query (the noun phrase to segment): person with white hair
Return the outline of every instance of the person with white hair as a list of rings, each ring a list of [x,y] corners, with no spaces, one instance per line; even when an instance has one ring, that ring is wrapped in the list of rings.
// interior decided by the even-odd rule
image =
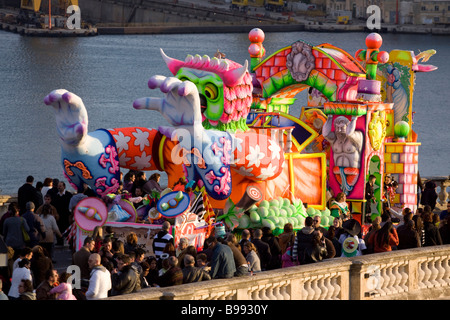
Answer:
[[[207,272],[202,268],[196,267],[195,264],[195,259],[192,255],[188,254],[187,253],[184,257],[184,268],[182,269],[183,277],[183,284],[189,283],[196,282],[211,280],[211,278],[208,272]]]
[[[178,250],[180,254],[182,252],[188,247],[189,243],[188,239],[183,237],[184,238],[181,238],[178,245]]]
[[[178,260],[176,256],[171,256],[167,258],[168,262],[168,268],[166,272],[161,276],[157,278],[157,284],[161,287],[167,287],[177,285],[181,285],[183,282],[183,273],[181,269],[178,264]]]

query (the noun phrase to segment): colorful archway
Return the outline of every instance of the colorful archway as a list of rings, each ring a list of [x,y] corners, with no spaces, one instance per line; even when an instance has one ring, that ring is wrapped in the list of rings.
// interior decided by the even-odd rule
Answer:
[[[368,166],[367,175],[365,180],[368,181],[370,176],[372,175],[376,177],[376,180],[374,186],[374,194],[376,199],[375,203],[370,203],[371,209],[371,217],[373,220],[376,216],[381,215],[382,211],[382,203],[381,201],[383,193],[382,190],[382,184],[383,174],[382,161],[378,155],[373,155],[368,162]]]
[[[261,56],[251,54],[255,89],[260,91],[260,101],[255,101],[254,107],[263,109],[279,99],[289,99],[290,104],[295,101],[294,97],[300,92],[311,87],[316,89],[330,101],[354,101],[357,93],[357,77],[365,78],[365,70],[352,56],[343,50],[329,44],[322,44],[318,46],[313,46],[301,40],[281,49],[263,60]]]

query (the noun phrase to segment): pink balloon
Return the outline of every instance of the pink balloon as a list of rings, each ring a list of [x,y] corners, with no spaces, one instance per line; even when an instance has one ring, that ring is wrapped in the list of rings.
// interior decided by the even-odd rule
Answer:
[[[257,28],[253,28],[249,33],[249,38],[250,42],[254,43],[257,42],[263,42],[265,38],[265,34],[264,33],[261,29]]]
[[[389,56],[388,52],[384,51],[380,52],[379,52],[377,56],[377,60],[381,63],[387,63],[389,60]]]
[[[261,50],[261,48],[258,44],[254,43],[249,46],[248,51],[250,55],[255,56],[259,54]]]

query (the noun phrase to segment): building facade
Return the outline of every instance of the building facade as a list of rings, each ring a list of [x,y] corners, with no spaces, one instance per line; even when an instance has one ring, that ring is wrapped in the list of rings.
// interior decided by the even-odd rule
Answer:
[[[450,24],[450,0],[413,0],[409,1],[393,0],[382,1],[378,0],[326,0],[326,10],[327,14],[333,17],[340,11],[351,11],[353,19],[367,19],[371,14],[371,12],[367,13],[367,8],[371,5],[376,5],[380,7],[381,13],[382,23],[392,24],[437,25],[446,25]]]

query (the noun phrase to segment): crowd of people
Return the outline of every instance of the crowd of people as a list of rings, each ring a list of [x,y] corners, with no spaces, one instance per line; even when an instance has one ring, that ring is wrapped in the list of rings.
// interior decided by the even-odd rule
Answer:
[[[349,237],[357,244],[353,255],[362,255],[397,250],[446,244],[450,244],[450,201],[446,210],[435,214],[430,205],[425,205],[414,212],[404,207],[401,219],[393,219],[388,210],[373,220],[367,233],[363,231],[358,221],[348,216],[336,216],[331,226],[327,228],[321,227],[321,216],[306,217],[304,227],[296,232],[288,222],[281,234],[276,235],[267,227],[259,229],[245,229],[238,233],[229,232],[208,237],[201,251],[190,245],[186,238],[181,238],[176,248],[169,221],[162,222],[162,229],[154,236],[152,248],[153,254],[146,257],[146,251],[138,246],[137,235],[131,231],[124,242],[116,237],[111,227],[97,227],[91,236],[86,237],[82,247],[77,250],[72,249],[72,265],[79,267],[81,279],[77,283],[66,270],[59,274],[55,268],[54,247],[64,240],[64,233],[72,222],[71,213],[77,202],[85,196],[91,195],[89,188],[78,194],[73,194],[65,190],[64,182],[46,179],[40,188],[33,187],[34,178],[30,176],[18,192],[18,202],[9,204],[8,212],[0,218],[0,233],[8,247],[9,265],[0,269],[0,299],[41,300],[92,300],[137,292],[148,287],[164,287],[202,281],[247,276],[268,270],[320,262],[337,257],[347,257],[349,252],[344,247]],[[146,193],[158,190],[160,178],[155,176],[148,180],[144,176],[130,174],[121,186],[134,195],[139,187]]]

